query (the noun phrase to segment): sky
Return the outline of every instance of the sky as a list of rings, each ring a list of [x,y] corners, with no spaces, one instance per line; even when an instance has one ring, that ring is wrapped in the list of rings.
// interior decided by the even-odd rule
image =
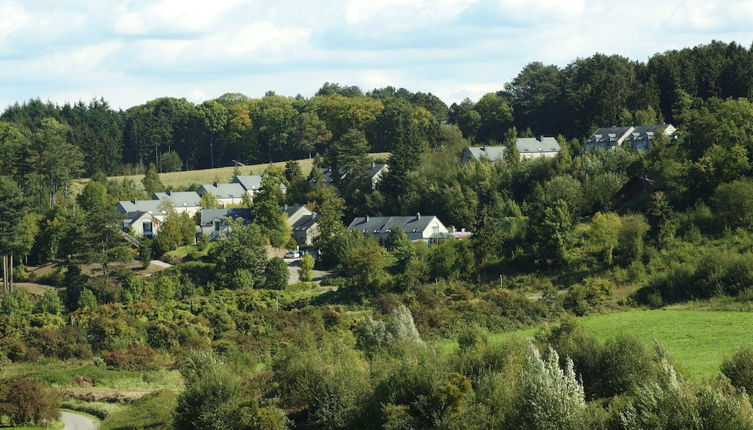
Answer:
[[[258,98],[270,90],[282,95],[311,97],[325,81],[358,86],[366,90],[389,85],[436,94],[448,104],[501,89],[527,64],[534,61],[563,66],[578,58],[600,53],[617,54],[645,62],[654,53],[720,40],[750,46],[753,38],[753,0],[318,0],[0,0],[0,107],[33,98],[62,103],[103,97],[114,107],[124,109],[161,96],[182,97],[197,103],[234,91]]]

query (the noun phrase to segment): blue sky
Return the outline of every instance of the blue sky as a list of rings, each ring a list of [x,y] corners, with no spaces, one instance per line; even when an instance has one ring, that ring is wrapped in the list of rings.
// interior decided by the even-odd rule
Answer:
[[[36,97],[61,103],[102,96],[116,107],[126,108],[160,96],[186,97],[195,103],[233,91],[257,98],[270,89],[280,94],[310,96],[326,81],[358,85],[365,89],[390,85],[434,93],[449,103],[499,89],[531,61],[562,65],[597,52],[645,60],[654,53],[718,40],[738,42],[749,47],[753,39],[753,0],[432,0],[211,0],[65,0],[0,0],[0,106]]]

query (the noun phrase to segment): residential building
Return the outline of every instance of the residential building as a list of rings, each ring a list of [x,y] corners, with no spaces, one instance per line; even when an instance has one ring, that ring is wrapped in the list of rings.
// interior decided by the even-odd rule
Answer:
[[[262,185],[262,175],[238,175],[233,178],[234,179],[230,182],[240,184],[249,195],[253,198],[260,189]],[[279,184],[280,188],[284,194],[287,190],[287,187],[283,184]]]
[[[226,208],[224,209],[204,209],[200,211],[200,223],[199,228],[201,233],[205,235],[210,240],[215,240],[225,234],[232,230],[231,224],[230,220],[239,220],[244,224],[249,223],[251,218],[250,210],[247,208]]]
[[[287,216],[287,222],[292,230],[292,236],[299,245],[312,245],[314,240],[318,235],[318,215],[312,212],[304,206],[289,206],[285,205],[283,210]]]
[[[131,200],[118,202],[116,206],[117,211],[122,215],[121,228],[127,232],[132,232],[136,235],[141,236],[150,237],[157,233],[159,226],[168,217],[171,205],[159,200]]]
[[[243,197],[246,193],[246,191],[242,185],[237,183],[224,184],[215,182],[211,184],[202,184],[197,191],[200,196],[202,196],[206,193],[212,193],[217,199],[220,205],[223,207],[230,205],[237,205],[243,203]]]
[[[411,241],[428,241],[433,237],[439,237],[450,232],[436,216],[423,216],[419,213],[414,216],[364,217],[358,217],[353,220],[347,228],[351,231],[358,231],[366,235],[377,238],[381,242],[386,241],[392,229],[398,227],[402,229]]]
[[[385,173],[389,172],[389,166],[385,163],[379,163],[373,162],[367,174],[367,176],[371,184],[372,190],[375,189]],[[335,173],[332,168],[322,168],[322,174],[325,185],[331,185],[334,183]],[[343,179],[350,173],[344,169],[340,169],[338,173],[340,180]]]
[[[654,124],[656,125],[626,126],[606,128],[601,128],[595,131],[584,143],[584,150],[589,151],[600,149],[608,150],[613,149],[624,144],[636,150],[645,150],[649,148],[656,134],[660,132],[667,136],[672,136],[677,129],[670,124]]]
[[[192,218],[201,208],[200,200],[201,198],[199,194],[195,191],[185,192],[179,192],[167,191],[165,192],[157,192],[152,195],[152,199],[161,201],[168,202],[177,213],[186,213]]]
[[[554,137],[539,136],[528,138],[517,138],[515,143],[521,160],[527,160],[537,158],[550,158],[556,156],[560,150],[560,145]],[[495,162],[503,159],[507,148],[504,146],[481,146],[479,147],[470,147],[466,148],[462,156],[461,162],[464,164],[471,160],[478,161],[485,159]]]

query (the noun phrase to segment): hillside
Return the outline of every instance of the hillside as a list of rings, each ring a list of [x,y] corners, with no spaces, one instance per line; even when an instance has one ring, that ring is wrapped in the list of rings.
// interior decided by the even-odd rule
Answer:
[[[167,187],[174,189],[181,189],[193,184],[201,184],[217,182],[229,182],[232,178],[236,167],[221,167],[221,168],[180,171],[164,173],[159,174],[161,182]],[[284,169],[286,162],[276,162],[243,166],[237,168],[241,175],[260,175],[269,167]],[[313,163],[313,158],[296,160],[299,164],[304,175],[308,175],[312,169]],[[76,194],[91,180],[88,178],[80,178],[73,181],[72,188]],[[125,176],[112,176],[107,179],[119,181],[127,178],[139,184],[144,175],[127,175]],[[373,160],[385,160],[389,157],[389,153],[383,152],[381,153],[371,153],[367,156]]]

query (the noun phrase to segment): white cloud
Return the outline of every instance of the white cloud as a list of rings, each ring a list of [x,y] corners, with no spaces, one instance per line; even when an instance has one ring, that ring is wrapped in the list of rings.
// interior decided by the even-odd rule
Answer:
[[[644,60],[655,52],[717,40],[737,41],[747,47],[753,39],[753,0],[295,0],[272,2],[261,0],[118,0],[103,2],[95,0],[46,1],[0,0],[0,92],[7,103],[36,96],[66,101],[100,95],[122,108],[167,94],[197,101],[231,91],[260,97],[267,89],[290,95],[299,93],[309,96],[326,81],[360,85],[366,89],[388,85],[433,92],[449,103],[499,89],[531,60],[564,66],[575,58],[599,52]]]

